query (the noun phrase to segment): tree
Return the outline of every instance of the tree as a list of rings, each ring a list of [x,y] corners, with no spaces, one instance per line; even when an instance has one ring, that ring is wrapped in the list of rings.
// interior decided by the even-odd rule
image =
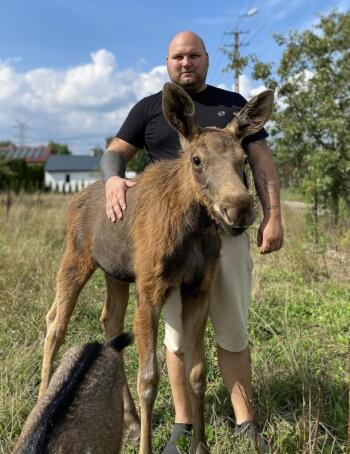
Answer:
[[[91,152],[92,156],[97,157],[102,157],[103,153],[104,153],[104,149],[101,147],[97,145],[95,146],[91,149]]]
[[[15,145],[9,140],[2,140],[4,141],[0,141],[0,147],[8,147],[12,145]]]
[[[44,180],[44,168],[43,164],[34,164],[28,165],[24,159],[16,159],[8,160],[3,156],[0,155],[0,189],[11,189],[17,192],[22,189],[29,191],[43,188]]]
[[[143,149],[142,150],[138,150],[138,151],[128,163],[127,166],[127,170],[133,171],[137,173],[141,173],[151,162],[151,159],[148,153]]]
[[[67,144],[62,144],[52,141],[50,141],[49,144],[48,144],[51,149],[51,153],[57,155],[71,155],[72,153]]]
[[[9,161],[6,160],[4,156],[0,155],[0,190],[4,189],[8,189],[10,184],[11,179],[15,174],[11,169],[10,164],[9,166]]]
[[[114,138],[114,136],[109,136],[105,138],[105,147],[106,149]]]
[[[138,150],[137,152],[131,159],[127,164],[127,170],[133,171],[137,173],[141,173],[151,162],[151,159],[149,155],[146,151],[147,150],[141,149],[143,150]],[[105,139],[106,141],[106,149],[110,143],[113,139],[115,137],[111,136]]]
[[[312,29],[301,32],[291,32],[288,36],[274,35],[278,45],[285,47],[278,69],[274,72],[273,64],[266,64],[254,58],[253,78],[265,81],[266,86],[276,91],[277,95],[276,107],[272,117],[272,126],[270,131],[274,145],[277,165],[288,173],[281,176],[282,180],[298,187],[313,200],[316,217],[319,206],[328,207],[333,214],[334,223],[338,222],[340,201],[342,198],[350,208],[349,190],[350,186],[350,13],[341,13],[334,11],[327,16],[320,16],[319,21]]]
[[[234,75],[235,83],[235,91],[239,91],[239,77],[241,76],[249,61],[249,57],[245,57],[240,55],[239,46],[239,36],[241,32],[237,30],[233,32],[234,38],[234,46],[225,46],[230,47],[230,51],[224,47],[220,49],[229,59],[229,64],[222,70],[225,72],[233,71]]]

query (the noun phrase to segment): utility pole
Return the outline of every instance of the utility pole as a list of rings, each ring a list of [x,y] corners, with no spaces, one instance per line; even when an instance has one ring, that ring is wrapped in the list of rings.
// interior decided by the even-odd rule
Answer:
[[[240,55],[240,46],[245,46],[249,44],[247,43],[242,44],[239,40],[240,34],[245,34],[250,32],[247,31],[240,31],[237,29],[232,32],[223,33],[226,35],[233,35],[233,44],[225,45],[223,46],[233,49],[232,52],[226,53],[231,56],[231,62],[228,66],[234,71],[234,80],[235,92],[239,93],[239,77],[243,68],[245,61]]]
[[[240,43],[240,35],[249,33],[249,31],[240,31],[237,25],[235,31],[223,33],[226,35],[233,35],[233,44],[225,44],[223,48],[228,48],[232,49],[232,52],[225,49],[222,50],[231,60],[225,69],[231,69],[234,73],[234,81],[235,91],[239,94],[239,77],[247,63],[248,59],[245,57],[241,57],[240,52],[240,46],[247,46],[250,42],[244,43]],[[257,8],[253,8],[243,15],[238,17],[244,18],[253,16],[258,13],[259,10]]]

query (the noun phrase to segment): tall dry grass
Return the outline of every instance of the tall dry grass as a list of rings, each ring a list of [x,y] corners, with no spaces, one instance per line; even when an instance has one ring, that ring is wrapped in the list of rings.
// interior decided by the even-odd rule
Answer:
[[[345,453],[347,448],[348,400],[349,381],[348,368],[349,322],[350,318],[349,253],[343,246],[347,244],[347,232],[324,231],[324,242],[316,247],[312,241],[312,231],[306,222],[304,212],[285,209],[286,242],[282,252],[268,256],[260,256],[255,246],[255,230],[251,229],[252,247],[255,261],[253,297],[251,306],[250,327],[253,363],[254,409],[257,420],[271,442],[272,452],[289,454],[298,453]],[[64,248],[65,212],[70,197],[53,194],[21,195],[16,198],[7,218],[4,207],[0,204],[0,453],[9,453],[20,431],[22,424],[36,400],[39,381],[41,354],[45,331],[45,317],[54,297],[56,271]],[[212,453],[251,453],[254,449],[232,435],[232,410],[218,371],[212,330],[209,326],[206,341],[208,368],[208,389],[206,403],[207,432]],[[69,328],[64,350],[70,345],[104,338],[98,321],[104,298],[104,278],[102,272],[97,272],[82,293]],[[167,382],[163,348],[159,342],[159,355],[162,380],[154,414],[154,452],[160,452],[168,437],[173,419],[170,390]],[[132,390],[136,391],[137,354],[133,346],[127,353],[127,368]],[[138,453],[137,446],[127,439],[122,452],[127,454]],[[127,320],[127,327],[131,328],[134,300],[133,296]]]

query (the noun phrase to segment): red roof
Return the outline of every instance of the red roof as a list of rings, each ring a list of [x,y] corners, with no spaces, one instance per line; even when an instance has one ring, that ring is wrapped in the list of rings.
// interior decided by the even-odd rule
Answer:
[[[28,163],[45,163],[50,155],[51,154],[51,150],[50,146],[35,146],[37,147],[21,146],[20,147],[13,145],[4,147],[0,147],[0,154],[4,155],[8,159],[24,159]]]

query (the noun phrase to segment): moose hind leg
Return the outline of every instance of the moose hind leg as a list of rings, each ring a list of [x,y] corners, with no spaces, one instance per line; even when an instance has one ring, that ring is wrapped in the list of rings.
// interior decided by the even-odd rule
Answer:
[[[138,392],[141,409],[141,427],[140,454],[152,454],[152,413],[153,407],[157,393],[159,380],[159,374],[156,353],[158,326],[163,299],[157,295],[157,291],[150,291],[149,296],[139,288],[139,292],[138,304],[134,320],[134,328],[136,335],[136,340],[139,357],[138,388]]]
[[[182,316],[184,343],[184,350],[185,372],[189,387],[193,419],[193,435],[191,449],[191,453],[202,454],[210,452],[206,446],[204,415],[204,399],[206,387],[206,368],[204,350],[204,339],[206,324],[208,316],[210,292],[206,287],[193,289],[187,285],[183,285],[181,289],[182,299]]]
[[[120,334],[124,328],[124,320],[129,298],[129,284],[125,283],[114,278],[107,274],[105,274],[106,279],[107,293],[106,299],[100,320],[103,326],[107,339]],[[123,371],[124,376],[123,393],[124,423],[128,430],[130,436],[135,439],[139,438],[140,434],[140,420],[136,410],[135,404],[130,392],[125,372]],[[124,368],[123,352],[121,352],[122,366]]]
[[[73,311],[80,292],[91,275],[95,268],[90,256],[78,255],[72,252],[71,248],[67,247],[58,272],[57,279],[57,288],[54,302],[46,317],[47,327],[47,331],[44,343],[44,348],[41,378],[41,383],[39,391],[39,399],[44,395],[48,387],[55,355],[63,342],[71,315]]]
[[[123,330],[126,311],[129,298],[129,284],[118,280],[105,273],[107,292],[106,299],[100,319],[100,321],[104,329],[107,338],[110,338],[120,334]]]

